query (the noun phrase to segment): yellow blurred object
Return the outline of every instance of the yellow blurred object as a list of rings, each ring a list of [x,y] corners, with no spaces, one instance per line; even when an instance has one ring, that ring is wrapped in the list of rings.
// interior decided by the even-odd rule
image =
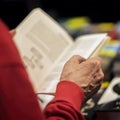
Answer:
[[[116,52],[112,50],[107,51],[101,50],[99,55],[105,55],[111,57],[115,57],[116,56]]]
[[[82,28],[89,24],[89,20],[90,21],[88,17],[73,17],[75,18],[71,18],[66,21],[67,26],[71,29],[75,30],[76,29]]]
[[[110,31],[114,29],[115,24],[110,22],[111,23],[107,22],[109,23],[102,23],[98,24],[98,27],[101,29],[99,30],[106,31]]]
[[[120,46],[120,41],[118,40],[111,40],[107,41],[107,42],[104,48],[100,50],[99,55],[102,56],[115,57]]]
[[[107,88],[109,86],[110,82],[106,81],[107,82],[103,82],[101,87],[103,88]]]

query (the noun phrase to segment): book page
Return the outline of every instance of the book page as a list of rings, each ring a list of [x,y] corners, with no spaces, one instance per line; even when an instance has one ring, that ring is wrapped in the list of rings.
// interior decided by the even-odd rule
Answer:
[[[73,45],[73,41],[72,39],[64,29],[54,20],[43,11],[39,8],[35,8],[37,9],[32,10],[28,16],[20,23],[16,29],[16,34],[14,38],[14,40],[17,46],[23,61],[25,65],[29,75],[32,83],[36,91],[41,90],[45,82],[44,78],[46,77],[49,72],[50,74],[50,72],[58,62],[71,47]]]
[[[76,39],[75,44],[72,49],[74,50],[71,50],[71,55],[77,54],[82,56],[83,57],[87,59],[90,57],[98,55],[98,53],[102,47],[103,47],[106,42],[106,41],[110,39],[107,35],[107,33],[97,33],[93,34],[89,34],[81,36]]]
[[[78,38],[76,40],[73,46],[69,50],[66,54],[60,61],[56,67],[54,67],[54,68],[50,74],[45,78],[44,88],[41,91],[41,93],[48,93],[50,94],[55,92],[57,83],[59,82],[59,79],[64,65],[67,61],[68,60],[74,55],[79,55],[87,59],[90,57],[95,56],[96,56],[99,51],[103,46],[108,39],[109,38],[106,33],[99,33],[97,34],[90,34],[81,36]],[[50,86],[48,87],[45,86]]]
[[[48,76],[46,76],[44,84],[42,88],[39,93],[40,93],[39,96],[44,102],[42,104],[44,109],[44,105],[45,107],[49,101],[50,102],[53,98],[54,92],[55,94],[56,87],[60,79],[60,77],[63,67],[67,60],[68,60],[74,55],[79,55],[87,59],[90,57],[97,56],[97,55],[102,47],[105,45],[106,41],[110,39],[109,36],[108,37],[106,33],[100,33],[96,34],[89,34],[81,36],[77,38],[74,44],[60,61],[54,68],[50,73]],[[47,98],[46,96],[47,94]]]

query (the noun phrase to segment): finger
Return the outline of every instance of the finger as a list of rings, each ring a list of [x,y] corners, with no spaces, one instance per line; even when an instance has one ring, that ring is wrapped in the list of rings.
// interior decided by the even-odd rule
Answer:
[[[102,59],[99,57],[91,57],[93,58],[89,58],[88,61],[94,61],[100,65],[100,67],[102,63]]]
[[[90,97],[91,99],[91,96],[95,95],[97,93],[101,86],[101,84],[94,86],[94,89],[93,87],[91,88],[89,87],[88,91],[85,96],[85,101],[87,101]],[[91,90],[90,91],[90,89],[91,89]]]
[[[104,74],[102,70],[103,69],[99,69],[99,72],[96,73],[95,78],[99,80],[99,79],[103,79],[104,78]]]
[[[93,57],[95,58],[91,58],[86,61],[86,63],[87,61],[89,66],[87,66],[91,68],[90,69],[92,68],[92,73],[90,73],[94,76],[96,72],[98,72],[101,67],[101,59],[98,57]]]
[[[78,55],[75,55],[70,58],[70,62],[78,63],[79,64],[84,61],[86,60],[86,59]]]
[[[100,72],[95,76],[90,84],[91,84],[91,87],[93,85],[97,85],[102,83],[104,76],[104,74],[101,69]]]
[[[14,29],[10,31],[10,32],[13,37],[16,33],[16,30]]]

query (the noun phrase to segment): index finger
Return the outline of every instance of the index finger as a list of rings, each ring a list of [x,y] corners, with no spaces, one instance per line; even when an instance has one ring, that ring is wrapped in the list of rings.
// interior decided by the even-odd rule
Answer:
[[[90,63],[88,64],[90,68],[91,67],[93,70],[93,74],[97,72],[98,72],[101,67],[101,58],[97,57],[92,57],[94,58],[89,58],[86,62]]]

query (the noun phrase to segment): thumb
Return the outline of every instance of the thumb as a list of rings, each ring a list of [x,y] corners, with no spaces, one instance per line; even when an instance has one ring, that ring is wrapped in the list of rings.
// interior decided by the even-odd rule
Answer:
[[[16,30],[14,29],[10,31],[11,34],[14,38],[15,33],[16,35]]]
[[[75,55],[71,57],[69,61],[72,62],[80,64],[82,62],[86,60],[86,59],[78,55]]]

